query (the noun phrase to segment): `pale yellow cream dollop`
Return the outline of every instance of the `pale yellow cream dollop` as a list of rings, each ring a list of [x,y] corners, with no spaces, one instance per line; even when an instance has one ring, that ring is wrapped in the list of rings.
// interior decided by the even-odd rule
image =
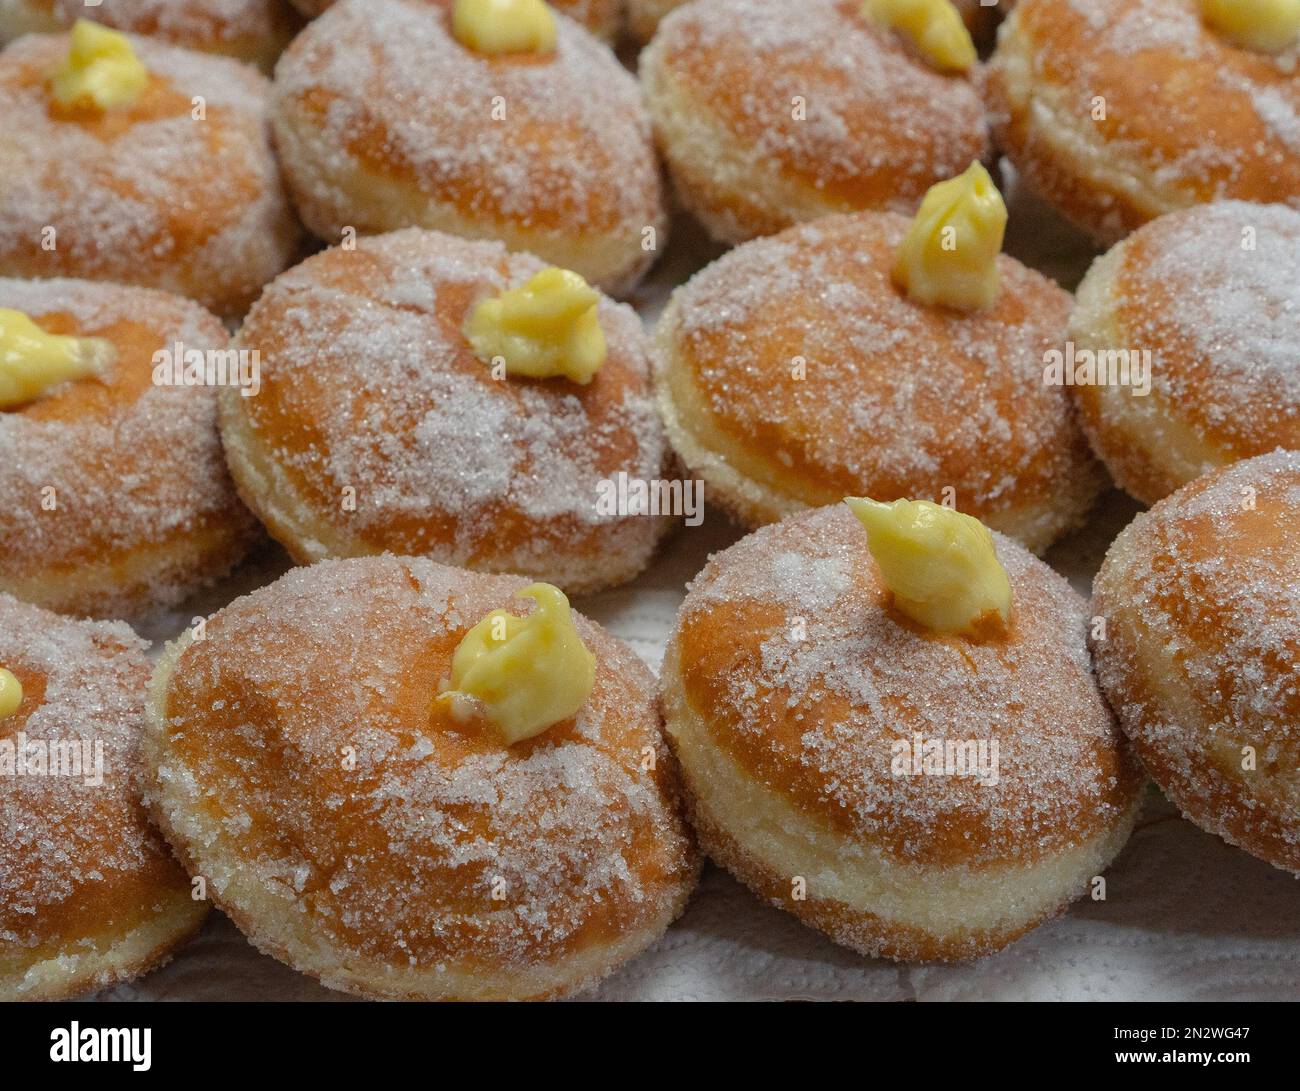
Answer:
[[[452,17],[453,34],[461,44],[476,52],[489,55],[530,53],[547,54],[555,50],[557,33],[555,17],[548,5],[541,0],[456,0]]]
[[[947,72],[966,72],[976,63],[977,54],[972,38],[959,12],[950,0],[863,0],[862,9],[866,17],[889,29],[897,31],[907,38],[925,61],[937,70]]]
[[[1290,48],[1300,37],[1300,0],[1200,0],[1203,18],[1210,28],[1233,43],[1260,52],[1275,53]]]
[[[136,55],[126,35],[80,18],[73,27],[69,53],[51,81],[51,91],[55,100],[64,107],[105,111],[127,107],[135,103],[148,85],[150,73]]]
[[[500,609],[490,612],[464,636],[453,657],[450,685],[440,696],[452,702],[454,711],[479,708],[508,745],[537,735],[577,713],[588,700],[595,683],[595,659],[576,631],[567,597],[556,587],[539,582],[517,593],[516,597],[531,597],[538,605],[527,617],[519,617]]]
[[[845,498],[848,505],[867,531],[869,549],[879,567],[884,584],[893,595],[895,608],[920,625],[937,632],[984,636],[1005,628],[1011,617],[1012,595],[1009,577],[997,558],[991,533],[978,519],[927,501],[898,500],[887,504],[864,498]]]
[[[48,334],[22,312],[0,307],[0,409],[11,409],[30,402],[63,383],[99,375],[112,354],[111,344],[101,339]]]

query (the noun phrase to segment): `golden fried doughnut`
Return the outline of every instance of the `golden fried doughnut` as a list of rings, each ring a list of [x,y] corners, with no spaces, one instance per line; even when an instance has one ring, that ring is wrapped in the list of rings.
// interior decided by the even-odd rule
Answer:
[[[1100,683],[1149,774],[1192,822],[1273,865],[1300,874],[1300,689],[1295,682],[1300,675],[1300,453],[1277,451],[1215,470],[1178,490],[1135,520],[1113,543],[1094,585],[1094,607],[1105,620],[1104,636],[1093,641]]]
[[[1117,482],[1138,499],[1150,505],[1212,468],[1279,448],[1300,449],[1300,212],[1284,206],[1225,201],[1174,212],[1140,228],[1094,264],[1079,290],[1069,333],[1077,351],[1149,353],[1150,394],[1135,397],[1133,384],[1072,386],[1087,435]]]
[[[222,396],[222,435],[231,471],[246,502],[299,562],[385,552],[418,555],[486,571],[523,573],[578,593],[627,581],[643,569],[669,523],[668,517],[614,513],[597,508],[603,480],[664,478],[671,455],[652,401],[646,340],[640,320],[629,307],[602,298],[598,311],[609,354],[593,381],[497,379],[465,340],[464,325],[477,300],[528,280],[543,264],[531,255],[509,254],[501,244],[410,229],[317,254],[273,283],[253,308],[235,343],[261,354],[263,387],[257,397]]]
[[[1226,198],[1300,205],[1300,48],[1276,57],[1235,46],[1204,25],[1197,0],[1021,0],[1001,26],[997,49],[987,70],[987,95],[996,139],[1030,186],[1107,246],[1156,216],[1187,206]]]
[[[546,0],[550,7],[574,20],[605,41],[612,42],[617,38],[622,22],[622,0]],[[291,0],[303,14],[313,18],[332,6],[336,0]]]
[[[47,81],[69,50],[69,35],[28,35],[0,52],[0,228],[0,275],[29,277],[68,276],[144,285],[184,294],[225,316],[242,313],[264,284],[292,262],[300,235],[285,198],[267,138],[264,116],[268,83],[256,70],[227,58],[193,52],[140,37],[131,43],[152,77],[136,104],[104,113],[68,112],[53,101]],[[194,95],[203,97],[207,120],[194,120]]]
[[[928,632],[893,611],[862,527],[842,503],[764,527],[713,559],[692,585],[669,641],[661,680],[667,730],[681,766],[690,810],[703,848],[761,896],[856,951],[898,959],[951,960],[991,953],[1065,908],[1116,855],[1131,831],[1139,804],[1141,776],[1094,682],[1085,642],[1086,604],[1061,577],[1009,539],[995,534],[996,551],[1014,590],[1011,632],[982,642]],[[919,773],[912,760],[916,743],[984,748],[985,759],[968,761],[987,775]]]
[[[177,346],[203,351],[227,349],[230,338],[219,321],[192,302],[151,290],[75,280],[27,281],[0,279],[0,307],[24,311],[46,332],[107,339],[114,355],[104,375],[64,384],[25,406],[0,412],[0,589],[48,608],[75,615],[138,619],[156,607],[175,605],[232,568],[255,539],[257,525],[239,501],[224,464],[217,428],[217,392],[210,387],[154,385],[154,353]]]
[[[909,224],[894,213],[866,212],[824,219],[743,245],[716,261],[675,292],[656,330],[654,350],[659,404],[672,444],[689,470],[705,481],[708,495],[753,527],[794,512],[834,502],[846,494],[942,500],[950,489],[959,508],[1039,552],[1082,518],[1101,487],[1102,475],[1092,459],[1064,388],[1043,385],[1043,352],[1062,343],[1071,301],[1067,292],[1007,256],[997,258],[1004,288],[992,310],[971,314],[913,303],[889,279],[893,255]]]
[[[144,644],[125,624],[72,621],[0,593],[0,665],[17,677],[24,693],[16,714],[0,720],[0,946],[0,1001],[60,999],[126,981],[165,961],[173,949],[200,929],[208,904],[192,900],[188,879],[148,820],[140,795],[140,744],[148,670]]]
[[[636,82],[606,47],[561,15],[555,54],[484,56],[465,47],[451,34],[449,0],[344,0],[309,25],[286,52],[277,69],[272,111],[274,132],[290,192],[307,226],[328,242],[338,242],[347,227],[368,235],[408,226],[432,228],[468,237],[500,239],[512,249],[534,253],[616,294],[631,288],[662,248],[667,224],[656,157]]]
[[[642,43],[647,42],[652,38],[662,20],[673,10],[683,5],[687,0],[627,0],[627,20],[629,29],[634,38]],[[994,5],[982,6],[979,0],[952,0],[977,40],[982,40],[990,31],[996,20],[999,7]],[[301,6],[311,4],[314,0],[294,0]],[[1007,8],[1013,0],[999,0],[1001,7]]]
[[[173,644],[157,668],[151,690],[146,758],[154,776],[155,814],[193,873],[205,875],[215,900],[260,949],[335,988],[377,997],[433,999],[525,999],[585,988],[653,942],[682,909],[699,871],[692,841],[676,803],[676,770],[662,737],[651,673],[625,645],[585,618],[575,617],[581,639],[597,659],[595,689],[580,713],[510,748],[479,720],[460,724],[436,698],[462,635],[493,608],[522,609],[511,597],[526,581],[453,569],[424,560],[381,557],[318,563],[233,603],[208,622],[205,640]]]
[[[972,82],[963,76],[943,75],[924,64],[895,34],[879,28],[860,13],[859,0],[808,0],[794,8],[785,0],[707,0],[672,12],[641,57],[641,77],[653,125],[681,200],[719,240],[739,242],[829,213],[875,208],[912,212],[930,185],[991,154],[983,108]]]
[[[203,52],[227,55],[269,70],[301,24],[287,0],[113,0],[91,7],[83,0],[0,0],[0,45],[32,32],[50,33],[70,28],[78,18],[86,18],[119,30],[144,35]]]

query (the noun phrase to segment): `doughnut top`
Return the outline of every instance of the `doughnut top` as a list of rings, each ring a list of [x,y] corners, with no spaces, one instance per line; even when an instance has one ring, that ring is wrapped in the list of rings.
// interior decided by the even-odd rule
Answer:
[[[263,38],[286,37],[292,34],[295,20],[283,0],[111,0],[97,8],[88,8],[84,0],[43,0],[46,7],[59,24],[70,26],[78,18],[88,18],[114,28],[197,48],[218,48],[224,43],[234,44]]]
[[[494,379],[490,366],[474,353],[463,330],[476,301],[523,284],[545,266],[533,256],[509,253],[502,245],[410,229],[320,253],[274,281],[250,314],[238,342],[262,353],[262,389],[257,397],[238,400],[249,426],[330,531],[378,552],[427,553],[436,544],[465,564],[509,551],[541,555],[557,545],[600,548],[601,534],[623,518],[598,511],[598,483],[623,471],[646,480],[662,476],[668,449],[649,394],[649,367],[641,321],[629,307],[601,298],[597,311],[607,344],[607,359],[588,385],[561,380]],[[356,512],[340,513],[339,497],[346,486],[356,489]]]
[[[845,494],[939,500],[945,486],[956,488],[959,509],[982,519],[1026,497],[1046,494],[1084,455],[1065,391],[1042,384],[1043,353],[1062,343],[1071,304],[1069,293],[1007,256],[997,257],[1002,289],[992,309],[969,314],[913,302],[891,282],[890,270],[909,221],[897,214],[868,212],[826,218],[739,246],[699,273],[674,295],[666,346],[694,385],[713,424],[740,448],[766,454],[775,451],[796,477],[801,499],[812,505],[837,502]],[[791,371],[801,357],[807,378],[795,378]]]
[[[181,828],[224,905],[241,920],[231,883],[245,874],[296,901],[313,926],[349,963],[369,958],[426,971],[467,952],[483,967],[524,969],[653,920],[693,866],[690,838],[671,797],[672,759],[662,740],[651,673],[627,647],[584,617],[573,615],[582,640],[596,657],[595,689],[580,712],[536,737],[507,747],[486,723],[460,724],[436,696],[464,633],[494,608],[521,610],[524,579],[467,573],[420,559],[382,557],[317,563],[235,602],[209,621],[206,639],[185,647],[163,694],[167,723],[159,776],[172,829]],[[194,832],[215,831],[196,846]]]
[[[346,0],[333,6],[299,35],[277,65],[275,91],[278,100],[298,99],[312,110],[320,127],[319,143],[349,152],[385,175],[403,175],[442,200],[450,201],[466,219],[498,218],[544,230],[577,225],[592,232],[640,230],[658,199],[657,167],[636,81],[622,68],[608,48],[566,17],[557,16],[558,38],[554,54],[485,56],[465,47],[450,33],[450,0]],[[311,190],[312,179],[299,177],[296,183]],[[313,196],[332,204],[328,191]]]
[[[1007,637],[981,642],[922,631],[893,611],[861,526],[842,503],[764,527],[714,558],[691,586],[672,638],[688,703],[714,742],[752,776],[814,818],[907,864],[948,866],[1031,861],[1084,840],[1114,823],[1132,798],[1140,777],[1094,681],[1085,640],[1086,604],[1061,577],[1009,539],[995,533],[997,553],[1011,580],[1015,609]],[[966,776],[898,775],[892,770],[893,743],[927,739],[998,741],[1000,774],[996,785]]]
[[[1197,0],[1021,0],[1010,18],[1028,47],[1032,74],[1062,111],[1074,111],[1079,126],[1096,126],[1104,136],[1112,167],[1122,170],[1132,163],[1152,172],[1156,189],[1206,201],[1226,197],[1300,204],[1300,47],[1274,57],[1235,46],[1204,26]],[[1094,95],[1106,98],[1107,120],[1096,122],[1090,117]]]
[[[1139,516],[1116,545],[1097,579],[1098,604],[1108,616],[1115,607],[1136,612],[1146,639],[1168,650],[1179,671],[1178,683],[1228,745],[1238,741],[1257,744],[1260,763],[1293,771],[1300,765],[1300,538],[1300,453],[1278,450],[1204,475]],[[1142,690],[1120,685],[1111,694],[1127,706],[1125,719],[1144,737],[1173,743],[1172,750],[1190,760],[1191,749],[1184,747],[1184,728],[1163,718],[1158,703],[1146,701]],[[1123,642],[1109,641],[1108,656],[1143,654]],[[1118,665],[1132,677],[1143,676],[1132,661]],[[1300,826],[1292,825],[1293,852],[1300,848]]]
[[[882,207],[910,213],[934,179],[954,176],[988,152],[982,104],[972,84],[964,77],[939,74],[913,53],[901,37],[862,14],[860,0],[805,0],[795,8],[786,0],[715,0],[676,9],[661,24],[653,47],[672,76],[726,133],[850,207]],[[796,119],[795,101],[806,104],[806,118]]]
[[[91,767],[82,766],[85,776],[0,774],[0,963],[24,951],[27,963],[63,953],[93,952],[96,936],[128,931],[153,911],[159,884],[183,885],[184,877],[162,840],[149,825],[140,798],[140,740],[145,686],[150,675],[143,642],[123,623],[93,623],[68,620],[0,593],[0,663],[19,677],[25,696],[17,714],[0,722],[0,745],[17,748],[22,741],[32,761],[33,744],[90,744]],[[104,782],[98,786],[84,783],[93,770],[95,744],[102,744]]]
[[[228,519],[234,497],[217,436],[215,390],[199,387],[154,386],[152,354],[181,342],[188,348],[224,349],[230,339],[219,321],[196,304],[158,291],[82,281],[0,279],[0,306],[21,310],[48,332],[105,338],[113,345],[114,357],[103,379],[75,381],[17,410],[0,411],[0,495],[6,498],[5,518],[0,522],[0,576],[18,580],[49,565],[55,556],[71,566],[147,542],[164,543],[181,531],[215,519]],[[46,510],[47,489],[53,489],[58,508]]]
[[[1152,389],[1198,430],[1242,457],[1279,446],[1300,447],[1300,213],[1285,206],[1228,201],[1190,208],[1155,220],[1126,240],[1114,290],[1119,323],[1135,349],[1152,350]],[[1254,250],[1243,245],[1247,228],[1253,232]]]
[[[69,35],[27,35],[0,52],[0,157],[6,164],[0,191],[0,253],[21,256],[31,267],[104,279],[120,279],[133,263],[181,265],[219,254],[236,267],[250,255],[262,255],[268,209],[280,209],[284,202],[263,129],[268,81],[254,69],[228,58],[202,54],[133,36],[131,45],[154,79],[133,106],[101,114],[67,113],[52,103],[46,80],[67,54]],[[202,96],[206,103],[206,121],[193,120],[193,96]],[[48,227],[57,230],[55,251],[42,249]]]

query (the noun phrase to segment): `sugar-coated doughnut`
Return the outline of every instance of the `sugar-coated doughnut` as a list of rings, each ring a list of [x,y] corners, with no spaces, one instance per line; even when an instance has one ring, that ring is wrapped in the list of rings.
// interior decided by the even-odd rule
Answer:
[[[983,107],[973,83],[964,76],[943,74],[927,66],[897,35],[874,24],[849,0],[808,0],[794,8],[785,0],[709,0],[677,9],[664,21],[640,60],[641,77],[652,121],[680,199],[718,239],[735,243],[829,213],[868,208],[912,212],[929,186],[990,155]]]
[[[1106,627],[1093,644],[1100,683],[1150,775],[1192,822],[1276,866],[1300,874],[1300,686],[1300,453],[1277,451],[1215,470],[1178,490],[1135,520],[1113,543],[1094,584],[1094,605]]]
[[[633,37],[640,42],[648,42],[653,36],[662,20],[673,10],[683,5],[688,0],[627,0],[627,18],[628,28]],[[1008,8],[1014,0],[1001,0],[991,5],[982,5],[979,0],[952,0],[976,39],[981,40],[990,32],[996,21],[999,10]],[[302,4],[310,4],[314,0],[294,0]]]
[[[1139,807],[1141,776],[1094,681],[1086,643],[1087,605],[1061,577],[1009,539],[995,534],[996,554],[1009,575],[1015,602],[1010,632],[984,642],[933,634],[894,612],[860,523],[842,503],[764,527],[714,558],[691,586],[669,641],[661,681],[669,739],[679,759],[694,824],[706,852],[767,900],[858,952],[897,959],[952,960],[996,951],[1079,897],[1125,843]],[[958,775],[959,764],[917,768],[917,746],[975,747],[966,760],[984,776]]]
[[[61,999],[131,979],[164,961],[174,948],[200,929],[208,903],[192,900],[188,879],[150,823],[140,796],[140,742],[149,669],[144,644],[125,624],[72,621],[0,593],[0,666],[14,675],[24,691],[16,713],[0,720],[0,954],[0,1001]]]
[[[194,50],[231,56],[269,70],[301,24],[287,0],[113,0],[90,7],[85,0],[0,0],[0,45],[30,32],[50,33],[70,28],[79,17],[89,19],[113,28],[152,37]]]
[[[892,259],[909,222],[895,213],[866,212],[822,219],[743,245],[708,266],[675,292],[655,332],[657,395],[670,440],[688,469],[705,481],[707,494],[752,527],[853,494],[888,500],[904,497],[954,499],[959,508],[1038,551],[1081,520],[1103,480],[1076,422],[1067,391],[1043,383],[1043,353],[1063,342],[1071,297],[1046,278],[1003,255],[996,259],[1004,287],[993,309],[972,314],[916,304],[890,282]]]
[[[631,288],[663,247],[667,223],[656,156],[636,82],[607,47],[565,17],[556,15],[557,41],[554,53],[484,56],[464,46],[451,32],[450,4],[444,0],[344,0],[309,25],[286,52],[277,69],[272,123],[290,192],[308,228],[332,243],[349,227],[366,235],[414,225],[471,237],[500,239],[512,249],[536,254],[616,294]]]
[[[230,338],[219,321],[193,302],[152,290],[76,280],[25,281],[0,278],[0,307],[22,311],[49,333],[101,338],[110,343],[112,356],[100,376],[67,383],[25,405],[0,412],[0,590],[57,611],[86,616],[138,619],[156,607],[175,605],[233,568],[256,538],[256,523],[238,499],[223,460],[217,427],[217,393],[209,386],[154,385],[155,352],[174,353],[178,344],[200,352],[227,350]]]
[[[1203,23],[1198,0],[1021,0],[1001,26],[997,49],[987,70],[987,94],[996,139],[1028,185],[1107,246],[1156,216],[1194,204],[1227,198],[1300,205],[1300,48],[1274,56],[1236,46]]]
[[[1095,263],[1079,289],[1069,334],[1076,350],[1129,363],[1129,381],[1073,386],[1085,432],[1117,482],[1143,503],[1153,503],[1212,468],[1278,448],[1300,449],[1300,211],[1285,206],[1223,201],[1171,213],[1140,228]]]
[[[675,802],[676,767],[663,741],[651,673],[625,645],[585,618],[575,617],[581,639],[596,658],[595,689],[578,714],[525,741],[507,747],[483,724],[458,722],[436,698],[460,637],[491,610],[509,607],[523,580],[451,569],[425,560],[382,557],[318,563],[233,603],[208,621],[205,639],[174,644],[157,667],[151,691],[146,759],[152,770],[155,814],[192,872],[206,876],[214,899],[259,948],[331,987],[378,997],[433,999],[526,999],[583,989],[652,943],[681,911],[699,870],[693,843]]]
[[[237,345],[260,353],[263,386],[257,397],[222,394],[222,435],[232,473],[246,502],[299,562],[393,551],[489,571],[523,573],[578,593],[626,581],[643,569],[670,521],[665,517],[614,511],[599,504],[604,481],[663,479],[671,455],[651,395],[647,344],[640,320],[629,307],[602,298],[598,308],[609,357],[585,387],[564,379],[499,379],[470,346],[463,329],[475,301],[523,282],[543,267],[538,258],[508,253],[501,244],[409,229],[317,254],[270,285],[239,333]]]
[[[190,297],[224,316],[242,313],[264,284],[290,263],[298,247],[300,233],[284,195],[266,134],[265,112],[269,82],[254,69],[235,61],[134,37],[130,40],[151,79],[136,103],[104,113],[64,112],[53,101],[48,79],[69,51],[69,35],[27,35],[0,52],[0,214],[0,275],[28,277],[70,276],[156,287]]]
[[[618,35],[623,19],[622,0],[546,0],[549,6],[574,20],[605,41],[612,42]],[[292,0],[293,4],[305,15],[313,18],[335,4],[335,0]]]

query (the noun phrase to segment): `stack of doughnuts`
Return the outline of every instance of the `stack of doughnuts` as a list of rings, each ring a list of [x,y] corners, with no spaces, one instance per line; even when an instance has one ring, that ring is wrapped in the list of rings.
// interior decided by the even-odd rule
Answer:
[[[1193,823],[1275,866],[1300,875],[1300,4],[1225,5],[1202,0],[218,0],[0,0],[0,999],[60,999],[117,985],[159,966],[218,908],[259,950],[331,988],[374,999],[537,1000],[588,991],[659,941],[689,904],[705,854],[765,901],[863,957],[941,963],[991,956],[1099,890],[1136,824],[1150,778]],[[628,645],[588,616],[629,618],[678,571],[654,556],[703,494],[735,533],[682,590],[657,676]],[[1061,576],[1109,483],[1150,507],[1113,541],[1086,602]],[[1034,237],[1054,214],[1093,263],[1051,280]]]

